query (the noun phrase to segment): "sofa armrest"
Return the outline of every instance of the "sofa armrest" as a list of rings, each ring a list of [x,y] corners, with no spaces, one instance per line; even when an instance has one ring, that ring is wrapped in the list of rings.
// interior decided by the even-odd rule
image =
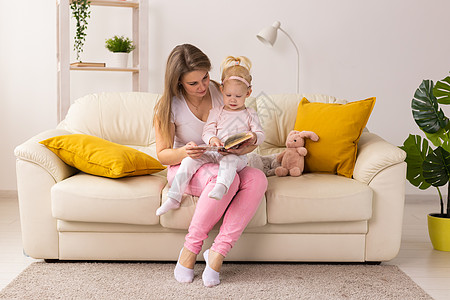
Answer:
[[[74,174],[79,171],[78,170],[64,163],[58,156],[38,142],[52,137],[62,135],[71,134],[71,132],[59,129],[53,129],[41,133],[31,138],[15,148],[14,153],[17,159],[30,162],[35,164],[46,170],[54,179],[57,183],[58,182]]]
[[[368,223],[369,229],[366,238],[366,261],[386,261],[392,259],[397,255],[400,248],[404,205],[406,176],[406,164],[404,161],[406,157],[406,153],[398,147],[389,143],[377,135],[369,132],[364,131],[358,144],[357,159],[353,175],[354,179],[367,184],[373,190],[372,209],[372,216]]]
[[[386,141],[374,133],[367,132],[363,132],[358,145],[358,150],[356,162],[353,174],[353,178],[368,185],[376,175],[385,169],[403,162],[406,157],[406,153],[398,147]]]
[[[16,157],[16,169],[18,194],[23,248],[25,253],[34,258],[55,259],[59,259],[59,236],[57,231],[56,220],[52,215],[51,206],[51,189],[54,184],[71,176],[78,171],[64,163],[61,159],[39,142],[48,138],[60,135],[71,134],[67,130],[53,129],[41,133],[33,137],[15,148],[14,153]]]

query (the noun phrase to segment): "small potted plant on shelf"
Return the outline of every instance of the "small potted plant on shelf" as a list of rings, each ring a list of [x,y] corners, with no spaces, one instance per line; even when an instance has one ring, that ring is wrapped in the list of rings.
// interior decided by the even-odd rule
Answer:
[[[450,104],[450,75],[434,84],[432,80],[424,80],[416,91],[411,104],[412,112],[415,122],[424,133],[427,138],[423,138],[419,135],[412,135],[411,133],[400,148],[406,151],[407,155],[406,161],[407,165],[407,178],[409,182],[420,189],[425,190],[431,186],[436,187],[440,200],[440,213],[431,213],[427,215],[430,239],[435,249],[443,251],[450,251],[450,136],[450,124],[449,120],[445,115],[439,104]],[[446,185],[448,189],[446,205],[444,204],[443,198],[439,187]],[[437,148],[431,148],[429,141]]]
[[[115,35],[115,36],[106,40],[105,47],[111,52],[113,56],[112,61],[110,66],[113,67],[126,68],[128,63],[128,59],[129,53],[135,49],[136,47],[132,41],[128,37],[120,36]]]
[[[76,29],[74,37],[74,50],[76,53],[76,58],[78,62],[81,62],[80,54],[82,53],[86,37],[86,31],[88,23],[87,20],[90,16],[90,1],[86,0],[72,0],[70,7],[72,11],[72,15],[76,21]]]

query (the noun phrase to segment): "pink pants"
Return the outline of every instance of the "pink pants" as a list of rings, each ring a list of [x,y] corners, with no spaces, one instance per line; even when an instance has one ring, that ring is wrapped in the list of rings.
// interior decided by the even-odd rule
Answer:
[[[258,169],[246,167],[238,173],[225,196],[219,201],[208,197],[208,193],[212,190],[215,185],[219,164],[204,164],[193,177],[187,188],[186,193],[199,197],[193,217],[185,239],[184,247],[194,253],[198,254],[202,250],[203,241],[207,238],[210,231],[223,215],[223,222],[211,248],[212,250],[221,254],[226,257],[228,253],[239,238],[245,228],[255,213],[267,188],[267,179],[264,173]],[[167,177],[170,184],[179,166],[179,165],[169,167]]]

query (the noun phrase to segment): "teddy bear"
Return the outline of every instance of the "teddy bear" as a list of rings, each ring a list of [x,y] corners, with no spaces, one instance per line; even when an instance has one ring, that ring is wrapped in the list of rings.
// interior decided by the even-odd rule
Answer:
[[[286,145],[287,149],[286,149],[277,156],[276,160],[281,163],[281,166],[275,169],[275,174],[280,177],[289,175],[292,176],[299,176],[303,173],[304,167],[304,158],[307,154],[307,149],[303,146],[305,146],[305,138],[309,138],[313,141],[318,141],[319,139],[318,135],[311,131],[299,131],[293,130],[287,135]]]
[[[255,153],[249,153],[248,155],[247,153],[248,161],[248,165],[255,168],[259,169],[264,172],[264,173],[267,177],[276,175],[275,174],[275,169],[280,166],[281,166],[281,163],[276,160],[277,153],[263,156]]]

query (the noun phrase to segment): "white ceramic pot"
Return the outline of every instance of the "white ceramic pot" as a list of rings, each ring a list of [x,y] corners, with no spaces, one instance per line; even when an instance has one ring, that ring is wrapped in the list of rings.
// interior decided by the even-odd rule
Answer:
[[[109,67],[120,68],[127,68],[128,64],[128,59],[129,53],[120,52],[111,53],[111,57]]]

